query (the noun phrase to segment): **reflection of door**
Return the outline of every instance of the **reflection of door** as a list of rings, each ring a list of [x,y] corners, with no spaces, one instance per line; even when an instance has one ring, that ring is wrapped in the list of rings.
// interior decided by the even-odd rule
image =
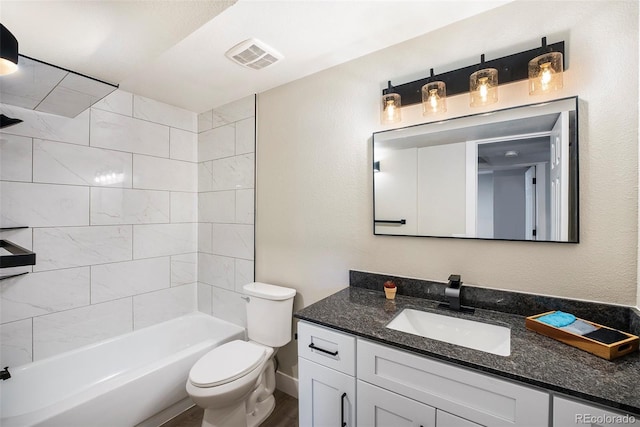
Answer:
[[[419,148],[418,153],[417,191],[418,235],[466,237],[465,196],[465,181],[466,177],[465,164],[465,158],[466,152],[464,143],[451,143]]]
[[[550,203],[550,234],[551,232],[550,240],[556,240],[567,241],[569,229],[569,146],[568,123],[569,117],[568,112],[562,112],[555,124],[551,132],[550,139],[551,144],[550,181],[551,192]]]
[[[374,233],[404,235],[417,235],[417,210],[416,205],[417,183],[417,148],[410,148],[401,150],[390,150],[384,153],[384,156],[375,159],[379,164],[380,171],[374,174],[374,192],[375,201],[374,220],[398,221],[404,219],[406,224],[390,223],[375,223]]]
[[[530,166],[525,173],[525,240],[536,240],[537,217],[536,192],[536,166]]]

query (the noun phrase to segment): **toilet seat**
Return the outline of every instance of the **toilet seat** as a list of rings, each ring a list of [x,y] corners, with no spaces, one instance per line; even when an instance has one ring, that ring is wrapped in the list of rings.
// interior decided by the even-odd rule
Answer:
[[[263,346],[250,342],[236,340],[215,348],[200,359],[191,369],[189,373],[189,380],[194,386],[203,388],[219,386],[233,381],[244,376],[263,362],[265,358],[266,350]]]

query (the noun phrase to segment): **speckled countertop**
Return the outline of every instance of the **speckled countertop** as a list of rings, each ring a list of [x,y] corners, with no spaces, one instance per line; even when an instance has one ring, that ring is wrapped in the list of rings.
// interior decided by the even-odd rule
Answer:
[[[448,315],[507,326],[511,329],[511,355],[506,357],[491,354],[386,328],[386,324],[405,308],[442,313],[437,301],[400,295],[394,301],[386,300],[383,292],[353,287],[348,287],[295,313],[296,318],[326,326],[361,337],[496,375],[609,406],[625,412],[640,414],[640,352],[636,352],[613,361],[609,361],[526,329],[524,316],[488,310],[477,309],[473,315],[443,311]]]

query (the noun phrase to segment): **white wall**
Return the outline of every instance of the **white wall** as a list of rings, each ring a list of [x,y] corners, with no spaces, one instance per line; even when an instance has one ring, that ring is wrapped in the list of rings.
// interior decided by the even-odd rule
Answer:
[[[418,173],[417,196],[418,218],[418,235],[435,236],[462,236],[467,234],[466,225],[466,142],[436,145],[418,149]]]
[[[198,207],[198,307],[201,311],[242,326],[246,326],[245,303],[241,298],[243,285],[254,281],[254,210],[255,154],[255,97],[253,95],[198,115],[198,168],[199,172],[198,193],[199,202]]]
[[[263,93],[258,97],[258,147],[257,158],[256,279],[297,288],[296,309],[305,306],[348,285],[348,269],[360,269],[443,281],[453,272],[461,274],[465,283],[521,291],[633,305],[637,300],[638,224],[638,5],[637,1],[607,2],[527,2],[515,2],[403,43]],[[388,79],[397,84],[426,75],[431,66],[438,72],[477,63],[481,52],[492,58],[536,47],[544,35],[551,42],[566,40],[568,68],[563,91],[547,98],[528,97],[526,81],[500,87],[500,103],[489,108],[503,108],[555,97],[579,95],[580,179],[580,244],[558,244],[373,236],[371,230],[372,212],[371,133],[383,129],[379,122],[379,96]],[[449,98],[447,116],[452,117],[485,111],[468,107],[467,94]],[[280,354],[282,371],[295,374],[295,350],[292,344]],[[401,126],[423,122],[419,106],[404,108]]]
[[[21,118],[25,122],[2,130],[0,152],[0,226],[27,225],[30,229],[3,232],[1,237],[36,251],[36,266],[0,270],[2,275],[18,271],[30,271],[26,276],[0,281],[1,354],[2,364],[12,366],[36,360],[196,310],[197,194],[197,117],[194,113],[121,91],[117,91],[73,120],[0,104],[0,110],[7,116]],[[105,180],[110,173],[116,173],[115,183]]]

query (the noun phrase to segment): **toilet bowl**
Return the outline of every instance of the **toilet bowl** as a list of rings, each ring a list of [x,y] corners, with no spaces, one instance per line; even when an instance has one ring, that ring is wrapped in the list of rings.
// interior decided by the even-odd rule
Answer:
[[[249,427],[256,426],[270,415],[275,403],[272,395],[275,384],[272,358],[274,350],[256,343],[241,341],[232,341],[212,350],[200,359],[191,369],[186,387],[188,393],[196,404],[205,409],[202,427]],[[256,397],[251,400],[252,408],[247,405],[252,394]]]
[[[273,358],[278,348],[291,340],[291,315],[295,290],[257,282],[243,286],[244,291],[247,295],[247,333],[249,341],[232,341],[212,350],[199,359],[189,372],[186,389],[194,403],[205,409],[202,427],[257,427],[271,414],[275,406],[273,394],[275,387],[275,371]]]

